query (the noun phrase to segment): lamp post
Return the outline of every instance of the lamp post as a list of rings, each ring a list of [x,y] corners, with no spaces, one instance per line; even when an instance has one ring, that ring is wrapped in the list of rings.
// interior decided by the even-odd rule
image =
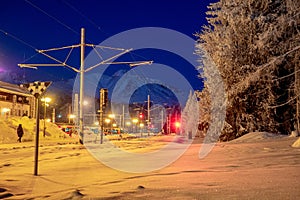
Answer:
[[[112,127],[114,132],[117,130],[115,129],[117,126],[117,124],[116,123],[112,123]],[[118,134],[118,131],[117,132]]]
[[[116,118],[115,117],[115,115],[113,114],[109,114],[108,117],[112,119]]]
[[[111,119],[107,118],[104,120],[106,124],[107,129],[108,127],[108,126],[111,121]]]
[[[145,124],[141,123],[139,124],[141,137],[143,136],[143,131],[144,125]]]
[[[127,128],[128,127],[127,131],[129,132],[129,127],[131,126],[131,122],[127,121],[126,124]],[[131,129],[131,131],[132,131],[132,130]]]
[[[70,114],[69,117],[69,124],[71,124],[71,120],[72,118],[72,123],[74,123],[74,119],[76,116],[72,114]]]
[[[135,124],[135,132],[137,132],[137,126],[138,120],[139,119],[135,118],[131,121]]]
[[[109,114],[108,117],[109,117],[111,121],[111,125],[110,128],[112,132],[112,126],[114,122],[115,118],[115,114]]]
[[[8,108],[3,108],[2,111],[4,114],[6,119],[8,119],[8,115],[10,111],[10,109]]]
[[[43,102],[44,102],[44,124],[43,135],[45,138],[46,132],[46,122],[45,124],[46,120],[46,110],[47,112],[46,107],[50,105],[48,103],[52,102],[51,101],[51,98],[47,97],[45,97],[40,100]]]

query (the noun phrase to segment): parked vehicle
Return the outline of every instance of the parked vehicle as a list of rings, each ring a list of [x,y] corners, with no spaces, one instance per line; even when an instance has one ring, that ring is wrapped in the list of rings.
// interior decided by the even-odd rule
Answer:
[[[57,125],[59,128],[71,137],[73,133],[74,134],[77,134],[77,130],[76,126],[72,125],[61,124]]]
[[[112,129],[105,129],[104,132],[105,135],[116,134],[121,134],[125,132],[120,128],[114,128]]]

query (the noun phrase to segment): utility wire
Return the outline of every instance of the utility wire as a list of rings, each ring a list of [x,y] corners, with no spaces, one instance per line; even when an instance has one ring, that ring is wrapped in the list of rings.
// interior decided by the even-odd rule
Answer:
[[[30,47],[36,51],[37,51],[37,48],[21,39],[16,36],[5,31],[1,29],[0,30],[1,32],[5,34],[5,35],[10,37],[14,39],[27,46]]]
[[[27,46],[31,48],[37,52],[38,51],[37,48],[27,42],[26,42],[23,40],[14,35],[7,32],[1,29],[0,28],[0,32],[4,33],[6,36],[10,37],[15,40],[23,44],[23,45]],[[24,57],[24,61],[23,59],[22,63],[26,62],[39,54],[40,53],[35,53],[35,54],[26,59]]]
[[[44,10],[39,7],[28,0],[26,0],[24,1],[33,7],[46,15],[54,20],[58,23],[60,24],[71,31],[77,35],[80,35],[80,33],[76,31],[72,28],[61,21],[55,17],[51,15]]]
[[[92,20],[84,14],[80,10],[76,8],[68,2],[64,0],[62,1],[69,7],[76,12],[85,19],[91,24],[99,31],[103,33],[108,34],[102,30],[98,24],[97,24]],[[134,68],[132,69],[137,76],[143,83],[147,83],[148,81],[145,75],[141,72],[140,75]],[[140,57],[144,59],[148,59],[145,57],[132,52],[129,52],[130,55],[133,61],[137,61],[136,60],[133,55],[139,56]],[[150,90],[148,86],[147,87],[148,92],[150,95]],[[99,53],[96,49],[96,53],[98,54]]]
[[[99,31],[107,36],[109,36],[111,35],[104,31],[103,30],[95,21],[94,21],[73,5],[65,0],[61,1],[66,4],[69,7],[76,12],[85,19],[91,24]],[[147,60],[149,60],[149,58],[145,58],[145,57],[140,55],[133,52],[129,52],[129,53],[134,61],[136,61],[132,55],[135,55]],[[122,45],[121,43],[120,45]]]
[[[110,33],[103,31],[103,28],[102,28],[94,21],[90,18],[77,8],[69,2],[65,1],[67,0],[62,0],[62,2],[66,4],[69,8],[76,12],[86,20],[92,25],[100,32],[103,34],[105,34],[105,36],[110,37],[111,35]]]
[[[85,15],[72,5],[68,2],[63,0],[63,4],[64,3],[69,7],[76,12],[82,17],[85,19],[91,24],[96,27],[96,29],[101,31],[100,25],[99,27],[95,22]]]

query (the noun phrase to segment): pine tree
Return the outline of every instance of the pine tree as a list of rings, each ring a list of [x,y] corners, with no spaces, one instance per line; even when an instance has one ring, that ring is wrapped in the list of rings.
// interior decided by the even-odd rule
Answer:
[[[198,92],[198,98],[200,99],[199,104],[199,126],[198,128],[200,132],[200,136],[206,136],[208,128],[209,128],[209,124],[211,120],[211,100],[209,92],[206,83],[204,83],[204,87],[202,91],[200,92]]]
[[[299,52],[300,38],[299,34],[300,20],[300,2],[296,0],[274,0],[270,1],[260,0],[222,0],[209,6],[208,19],[209,25],[204,27],[204,31],[196,36],[200,38],[195,48],[200,52],[205,50],[217,67],[223,79],[227,96],[227,104],[226,125],[231,129],[224,129],[222,135],[224,140],[232,139],[248,132],[255,131],[288,132],[292,130],[295,120],[299,119],[296,111],[297,105],[295,102],[300,94],[298,76],[296,72],[299,67]],[[205,76],[212,76],[209,73]]]
[[[181,119],[181,128],[186,135],[190,132],[195,136],[197,132],[197,126],[199,122],[199,105],[197,99],[196,92],[193,93],[191,90],[188,99],[184,108],[182,112]]]

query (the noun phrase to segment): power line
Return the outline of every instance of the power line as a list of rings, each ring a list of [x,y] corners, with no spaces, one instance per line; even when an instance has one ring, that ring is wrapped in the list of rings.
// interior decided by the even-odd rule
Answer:
[[[4,29],[0,29],[0,32],[4,33],[6,36],[10,37],[15,40],[26,46],[27,46],[33,49],[37,52],[38,51],[37,48],[27,42],[12,34],[8,33],[9,32],[2,30]],[[26,59],[24,57],[24,61],[23,59],[22,63],[26,62],[39,54],[40,53],[35,53],[35,54]]]
[[[104,29],[100,27],[96,22],[86,15],[81,11],[73,5],[70,3],[64,0],[63,0],[63,4],[64,3],[70,8],[74,11],[76,12],[82,17],[86,20],[92,25],[100,32],[106,36],[108,37],[112,35],[111,34],[103,30]],[[121,46],[124,44],[120,44]],[[87,39],[88,41],[88,38]]]
[[[95,23],[95,22],[85,15],[72,5],[70,3],[63,0],[63,4],[64,3],[69,7],[76,12],[85,19],[91,24],[98,30],[101,31],[100,25],[99,27],[98,24]]]
[[[82,17],[85,19],[91,24],[99,31],[105,34],[108,34],[102,30],[98,24],[97,24],[82,12],[80,10],[76,8],[68,2],[64,0],[62,1],[70,8],[76,12]],[[147,77],[146,79],[145,75],[141,72],[140,76],[133,68],[133,70],[138,77],[140,77],[140,79],[144,79],[141,81],[147,83]],[[135,53],[131,52],[129,52],[129,54],[131,57],[133,61],[137,61],[136,60],[133,55],[139,56],[140,57],[144,59],[148,59],[146,58],[145,57]],[[147,87],[148,92],[150,93],[150,89]],[[96,49],[96,53],[98,54],[98,52]]]
[[[70,8],[76,12],[82,17],[85,19],[91,24],[99,31],[109,36],[109,34],[102,30],[99,25],[95,22],[74,6],[70,3],[64,0],[62,1]],[[138,57],[145,59],[149,59],[142,56],[141,55],[131,52],[129,52],[129,54],[131,57],[133,61],[137,61],[136,60],[133,55],[140,56]],[[147,83],[147,80],[145,76],[142,72],[141,72],[140,76],[133,68],[133,70],[138,77],[140,77],[140,79],[144,79],[144,81],[141,81]],[[150,89],[147,87],[148,92],[150,93]],[[97,55],[98,53],[98,52],[95,48]],[[98,56],[100,56],[99,54]]]
[[[25,63],[30,60],[34,57],[40,54],[39,50],[35,47],[27,42],[14,35],[9,33],[6,31],[2,29],[0,29],[0,33],[1,32],[7,36],[10,37],[15,40],[35,50],[38,53],[36,53],[28,58],[23,60],[22,63]],[[67,68],[69,67],[63,66],[65,68],[71,70],[69,71],[73,71],[74,70]],[[47,73],[47,74],[52,76],[50,73]],[[56,77],[56,75],[54,76],[52,77]]]
[[[51,15],[47,12],[39,7],[28,0],[25,0],[25,2],[29,4],[33,7],[46,15],[56,21],[56,22],[60,24],[71,31],[77,35],[81,35],[79,33],[72,28],[61,21],[55,17]]]
[[[76,12],[85,19],[91,24],[99,31],[107,36],[109,36],[111,35],[107,32],[103,31],[103,29],[94,21],[73,5],[65,0],[63,0],[63,4],[64,3],[70,8]],[[129,52],[129,54],[132,58],[135,61],[134,57],[131,55],[135,55],[141,57],[139,58],[148,59],[150,58],[145,58],[145,57],[140,55],[133,52]],[[121,42],[120,45],[123,45]]]
[[[5,34],[5,35],[10,37],[14,39],[27,46],[30,47],[36,51],[37,51],[37,48],[21,39],[14,35],[7,32],[2,29],[0,29],[1,32]]]

